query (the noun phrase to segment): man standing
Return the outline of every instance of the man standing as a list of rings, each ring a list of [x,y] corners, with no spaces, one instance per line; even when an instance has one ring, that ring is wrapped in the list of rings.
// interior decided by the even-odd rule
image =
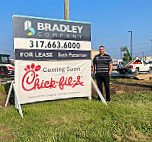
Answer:
[[[109,81],[109,77],[112,71],[113,66],[111,57],[110,56],[110,55],[105,54],[105,50],[104,46],[100,46],[99,49],[99,54],[96,55],[93,60],[93,74],[95,75],[97,82],[98,87],[102,94],[103,94],[103,88],[102,83],[104,82],[105,87],[106,91],[106,100],[109,101],[110,101],[110,90]],[[100,100],[100,98],[98,95],[98,99]]]

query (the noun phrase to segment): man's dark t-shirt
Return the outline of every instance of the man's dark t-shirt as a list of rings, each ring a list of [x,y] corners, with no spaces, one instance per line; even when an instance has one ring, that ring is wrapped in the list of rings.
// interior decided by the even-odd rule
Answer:
[[[93,65],[97,66],[96,67],[96,73],[102,73],[100,74],[104,73],[102,74],[109,73],[109,64],[113,63],[112,62],[112,60],[110,56],[111,55],[105,54],[103,56],[99,56],[101,55],[99,54],[95,56],[93,60]]]

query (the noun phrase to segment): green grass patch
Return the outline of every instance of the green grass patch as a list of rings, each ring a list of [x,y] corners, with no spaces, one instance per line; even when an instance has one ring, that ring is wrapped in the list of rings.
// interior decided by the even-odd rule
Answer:
[[[5,90],[4,86],[0,85],[0,92],[5,92]]]
[[[136,81],[141,82],[141,80],[137,80],[133,79],[129,78],[131,79],[125,78],[110,78],[110,81],[113,82],[128,82],[129,83],[138,82]]]
[[[144,92],[136,92],[132,94],[125,94],[127,93],[112,96],[112,100],[107,106],[100,102],[95,99],[91,101],[84,98],[78,99],[61,100],[57,101],[51,101],[26,105],[22,105],[23,114],[25,115],[23,120],[13,105],[6,108],[0,108],[0,126],[5,128],[0,131],[0,138],[6,136],[10,137],[10,133],[12,137],[10,141],[30,141],[34,142],[41,141],[43,142],[46,141],[50,142],[57,141],[65,142],[78,141],[82,142],[87,141],[106,141],[110,142],[119,141],[152,141],[152,92],[148,91]],[[9,136],[6,129],[10,131]]]
[[[5,99],[6,98],[5,91],[5,87],[0,85],[0,101]]]

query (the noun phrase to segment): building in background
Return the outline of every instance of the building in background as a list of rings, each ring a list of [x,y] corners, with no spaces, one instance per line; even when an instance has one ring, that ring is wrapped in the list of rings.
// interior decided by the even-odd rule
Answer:
[[[150,61],[152,61],[152,57],[150,56],[146,56],[141,59],[145,61],[148,63]]]
[[[93,61],[95,55],[99,54],[99,50],[92,49],[91,52],[91,60]]]

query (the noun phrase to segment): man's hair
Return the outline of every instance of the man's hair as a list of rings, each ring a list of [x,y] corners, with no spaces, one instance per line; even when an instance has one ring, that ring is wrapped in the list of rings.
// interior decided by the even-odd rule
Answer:
[[[105,49],[105,47],[104,46],[100,46],[99,49],[102,47]]]

